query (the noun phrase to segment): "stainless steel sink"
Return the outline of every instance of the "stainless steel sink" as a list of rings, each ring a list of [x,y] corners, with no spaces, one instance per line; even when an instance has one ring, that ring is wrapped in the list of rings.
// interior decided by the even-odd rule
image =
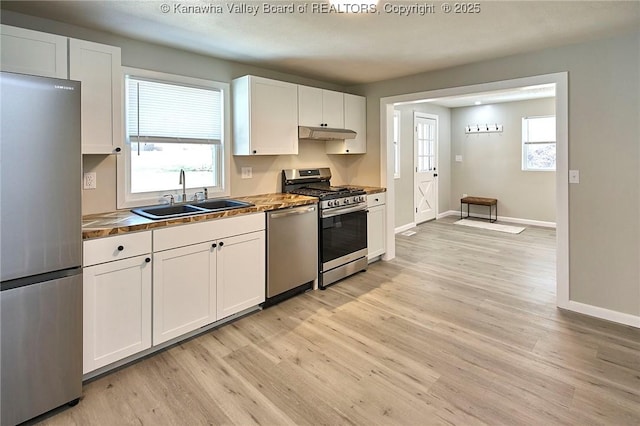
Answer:
[[[216,200],[209,200],[191,204],[163,205],[137,208],[130,210],[134,213],[153,220],[157,220],[188,216],[241,208],[253,206],[251,203],[230,199],[220,199]]]
[[[242,201],[230,199],[215,199],[194,203],[191,205],[201,208],[214,211],[218,211],[225,210],[241,208],[253,206],[254,204]]]

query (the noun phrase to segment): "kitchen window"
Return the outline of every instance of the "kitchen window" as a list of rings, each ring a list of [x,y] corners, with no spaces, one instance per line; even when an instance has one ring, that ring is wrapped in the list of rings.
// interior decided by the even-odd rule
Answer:
[[[539,116],[537,117],[524,117],[522,120],[522,171],[555,171],[556,167],[556,120],[555,116]]]
[[[135,69],[126,69],[125,77],[125,151],[118,161],[119,187],[118,196],[118,207],[129,207],[160,203],[165,195],[173,195],[176,201],[181,201],[182,186],[179,182],[180,171],[184,169],[188,201],[197,192],[207,188],[210,197],[230,194],[227,187],[229,166],[228,127],[229,84]]]

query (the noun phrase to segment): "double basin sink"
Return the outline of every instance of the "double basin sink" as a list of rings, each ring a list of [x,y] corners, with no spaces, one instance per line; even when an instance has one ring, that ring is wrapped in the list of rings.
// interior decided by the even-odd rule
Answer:
[[[163,205],[137,208],[130,210],[134,213],[152,220],[158,220],[202,214],[219,212],[228,210],[244,208],[253,206],[254,204],[247,202],[231,199],[216,199],[214,200],[209,200],[187,204]]]

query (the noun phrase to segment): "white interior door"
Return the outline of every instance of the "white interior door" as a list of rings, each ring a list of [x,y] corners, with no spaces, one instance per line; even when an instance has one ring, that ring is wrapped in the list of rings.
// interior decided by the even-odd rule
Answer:
[[[416,224],[435,219],[437,214],[437,201],[438,197],[437,180],[437,117],[418,113],[414,113],[414,161],[415,167],[414,186],[415,208],[415,222]]]

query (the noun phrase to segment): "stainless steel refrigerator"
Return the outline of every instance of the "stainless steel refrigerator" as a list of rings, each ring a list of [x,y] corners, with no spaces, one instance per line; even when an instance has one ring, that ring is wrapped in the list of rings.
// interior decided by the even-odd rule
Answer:
[[[62,405],[77,403],[82,391],[82,288],[80,98],[80,82],[54,79],[1,72],[0,80],[1,117],[0,146],[0,368],[1,426],[15,425]]]

